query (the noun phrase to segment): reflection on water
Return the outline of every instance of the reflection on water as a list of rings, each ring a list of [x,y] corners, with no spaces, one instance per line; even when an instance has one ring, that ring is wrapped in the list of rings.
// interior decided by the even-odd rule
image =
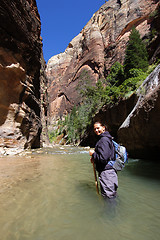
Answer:
[[[0,180],[1,184],[0,199],[0,227],[1,225],[0,239],[5,240],[75,240],[98,240],[104,239],[117,240],[158,240],[160,232],[159,228],[160,222],[160,211],[159,204],[160,192],[159,186],[160,180],[159,175],[160,165],[155,165],[150,162],[144,162],[137,160],[130,160],[124,171],[119,173],[119,182],[118,197],[115,203],[105,202],[101,197],[97,195],[94,183],[93,169],[89,159],[88,150],[81,148],[73,148],[69,147],[59,148],[57,148],[34,151],[26,156],[0,159]]]

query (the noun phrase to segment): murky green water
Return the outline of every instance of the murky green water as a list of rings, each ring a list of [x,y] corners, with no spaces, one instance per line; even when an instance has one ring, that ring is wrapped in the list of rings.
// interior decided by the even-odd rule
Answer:
[[[119,173],[119,187],[116,205],[104,202],[104,200],[96,194],[92,165],[90,164],[88,151],[84,149],[66,147],[63,149],[55,148],[32,153],[32,154],[25,157],[16,157],[0,159],[0,163],[6,161],[6,167],[4,164],[0,165],[0,173],[2,185],[0,193],[0,228],[0,239],[5,240],[98,240],[105,239],[114,240],[158,240],[160,235],[160,171],[160,165],[154,164],[150,162],[144,162],[136,160],[130,160],[128,165],[123,172]]]

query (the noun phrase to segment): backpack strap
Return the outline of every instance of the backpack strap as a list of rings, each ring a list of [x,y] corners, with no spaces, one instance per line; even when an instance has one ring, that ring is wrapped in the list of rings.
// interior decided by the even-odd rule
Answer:
[[[116,156],[116,152],[115,147],[113,143],[113,136],[112,139],[108,138],[110,141],[110,149],[112,150],[111,153],[110,160],[113,161],[114,161]]]

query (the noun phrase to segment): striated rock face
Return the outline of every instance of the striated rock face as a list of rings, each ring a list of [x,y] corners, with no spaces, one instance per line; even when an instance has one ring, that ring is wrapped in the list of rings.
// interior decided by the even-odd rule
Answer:
[[[130,153],[133,157],[145,157],[154,158],[153,160],[159,159],[160,143],[160,64],[147,78],[140,87],[137,91],[139,97],[136,104],[133,109],[124,122],[121,126],[118,132],[119,141],[123,143],[127,148]]]
[[[91,83],[94,85],[99,78],[105,78],[112,64],[117,61],[123,63],[126,45],[132,27],[134,24],[139,31],[142,38],[147,38],[150,30],[153,24],[153,19],[150,18],[150,13],[153,13],[158,6],[159,1],[155,0],[110,0],[103,5],[93,16],[87,24],[82,30],[79,35],[74,38],[69,44],[64,53],[54,56],[48,61],[46,73],[49,81],[49,92],[48,90],[49,97],[51,118],[61,116],[72,108],[74,104],[78,104],[81,100],[78,95],[77,86],[83,86],[85,79],[90,79]],[[150,59],[155,58],[159,52],[155,52],[159,43],[156,39],[153,42],[152,51],[150,48]]]
[[[40,19],[37,8],[36,1],[34,0],[1,0],[0,3],[0,147],[1,153],[8,153],[9,148],[20,148],[18,149],[40,147],[41,145],[41,141],[40,136],[42,127],[40,117],[41,110],[40,95],[40,72],[41,66],[42,44],[40,35],[41,27]]]

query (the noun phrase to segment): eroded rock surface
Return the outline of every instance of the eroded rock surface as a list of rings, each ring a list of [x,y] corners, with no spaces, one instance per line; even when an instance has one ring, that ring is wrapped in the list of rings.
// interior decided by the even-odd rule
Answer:
[[[61,116],[71,110],[74,104],[78,104],[81,100],[78,91],[77,87],[83,85],[86,79],[90,79],[91,83],[94,85],[99,78],[105,78],[112,64],[117,61],[123,64],[124,55],[130,32],[134,24],[139,31],[142,38],[147,38],[152,26],[152,20],[150,16],[151,12],[153,14],[158,5],[159,1],[153,0],[110,0],[103,5],[93,16],[91,19],[78,35],[70,42],[65,52],[52,57],[48,62],[46,71],[49,82],[49,92],[50,111],[51,119]],[[158,53],[157,49],[159,43],[154,39],[152,46],[152,51],[150,48],[150,59],[155,58]]]
[[[139,97],[136,104],[133,109],[124,122],[121,126],[118,132],[119,140],[121,142],[125,145],[130,153],[134,157],[155,158],[151,160],[158,160],[160,148],[160,64],[147,78],[140,87],[137,91]]]
[[[40,94],[40,73],[41,65],[42,45],[41,36],[40,38],[41,24],[40,19],[35,0],[1,0],[0,3],[0,76],[0,147],[1,153],[6,154],[11,151],[10,148],[14,148],[18,152],[22,149],[26,148],[41,147],[41,137],[40,137],[42,126],[40,116],[41,111]]]

